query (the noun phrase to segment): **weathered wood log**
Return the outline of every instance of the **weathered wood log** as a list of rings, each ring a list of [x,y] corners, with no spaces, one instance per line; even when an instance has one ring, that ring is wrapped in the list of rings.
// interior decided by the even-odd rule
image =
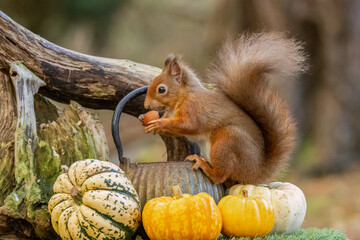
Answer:
[[[89,158],[94,158],[102,160],[108,160],[108,150],[104,130],[98,118],[86,112],[81,106],[73,101],[60,117],[57,110],[48,100],[40,96],[35,97],[35,103],[33,96],[44,82],[37,77],[20,62],[13,62],[9,74],[2,73],[0,80],[0,93],[2,93],[0,123],[2,123],[0,143],[0,228],[0,238],[12,236],[15,240],[27,237],[34,240],[39,237],[49,239],[55,239],[56,235],[53,231],[50,223],[50,219],[47,209],[47,203],[52,194],[52,186],[61,171],[61,164],[69,165],[78,160]]]
[[[7,196],[15,184],[14,161],[14,157],[15,135],[17,114],[16,107],[16,102],[15,97],[13,93],[13,87],[9,75],[4,71],[0,71],[0,97],[1,95],[0,108],[1,113],[0,116],[0,182],[0,206],[2,206],[4,202],[5,196]]]
[[[120,60],[91,56],[75,52],[58,46],[31,32],[15,22],[0,10],[0,69],[9,69],[9,65],[14,61],[21,61],[36,75],[41,79],[45,81],[46,86],[40,88],[39,93],[52,99],[61,102],[68,103],[73,100],[79,103],[83,106],[95,109],[109,109],[113,110],[121,98],[134,89],[147,85],[153,78],[162,71],[158,68],[126,60]],[[183,138],[164,138],[165,143],[168,147],[168,159],[175,160],[184,160],[184,158],[191,150],[187,140]],[[144,95],[138,98],[130,101],[124,108],[124,112],[132,115],[136,117],[145,111],[143,105]],[[176,148],[174,152],[172,146]]]
[[[161,70],[158,68],[126,60],[118,60],[91,56],[75,52],[58,46],[29,31],[12,20],[7,15],[0,11],[0,68],[4,68],[8,70],[11,63],[15,61],[21,61],[34,73],[47,84],[40,89],[39,93],[57,101],[67,103],[71,100],[75,100],[83,106],[95,109],[109,109],[113,110],[120,99],[129,92],[135,89],[148,84]],[[135,116],[137,116],[144,112],[142,101],[135,100],[126,106],[125,112]]]

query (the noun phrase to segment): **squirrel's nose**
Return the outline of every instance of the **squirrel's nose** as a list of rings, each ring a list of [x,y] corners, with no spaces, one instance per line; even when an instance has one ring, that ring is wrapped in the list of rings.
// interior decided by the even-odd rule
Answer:
[[[150,107],[150,102],[148,98],[146,96],[144,103],[144,105],[145,109],[149,109]]]

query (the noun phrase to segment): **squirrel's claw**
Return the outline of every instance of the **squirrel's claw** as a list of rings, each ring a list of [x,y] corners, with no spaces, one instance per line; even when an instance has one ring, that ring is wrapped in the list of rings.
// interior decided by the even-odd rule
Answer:
[[[148,123],[145,128],[145,132],[147,133],[154,132],[154,134],[160,133],[159,132],[161,129],[161,119],[156,119],[158,120],[153,120]]]
[[[143,126],[145,126],[144,119],[144,114],[142,114],[138,116],[138,120],[140,121]]]
[[[202,167],[203,164],[206,164],[206,160],[203,158],[195,154],[194,155],[190,155],[186,157],[185,161],[195,161],[195,162],[192,168],[193,170],[197,170]]]

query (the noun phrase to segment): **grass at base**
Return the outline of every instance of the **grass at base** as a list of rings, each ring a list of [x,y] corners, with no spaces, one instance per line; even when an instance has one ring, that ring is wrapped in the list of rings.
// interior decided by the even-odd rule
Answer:
[[[225,236],[221,235],[216,239],[219,240],[325,240],[329,239],[334,240],[345,240],[347,239],[343,232],[339,230],[330,229],[326,228],[321,229],[315,228],[309,228],[307,229],[301,229],[297,231],[292,234],[287,235],[285,234],[279,234],[281,235],[276,234],[268,235],[264,237],[257,237],[252,239],[243,237],[239,238],[226,238]]]

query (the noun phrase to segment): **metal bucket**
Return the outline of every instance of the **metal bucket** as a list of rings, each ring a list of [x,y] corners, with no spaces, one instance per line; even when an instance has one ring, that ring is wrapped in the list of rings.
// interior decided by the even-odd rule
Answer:
[[[128,159],[123,156],[123,150],[119,132],[119,122],[122,111],[126,103],[130,100],[147,92],[147,87],[142,87],[129,93],[120,101],[115,110],[112,121],[112,134],[118,153],[120,162],[120,166],[126,173],[139,195],[142,207],[143,207],[148,200],[162,196],[173,196],[171,186],[175,185],[179,185],[184,193],[194,195],[201,192],[205,192],[212,196],[217,204],[224,194],[224,187],[220,184],[215,184],[200,170],[192,170],[193,163],[185,161],[151,162],[153,163],[130,163]]]

